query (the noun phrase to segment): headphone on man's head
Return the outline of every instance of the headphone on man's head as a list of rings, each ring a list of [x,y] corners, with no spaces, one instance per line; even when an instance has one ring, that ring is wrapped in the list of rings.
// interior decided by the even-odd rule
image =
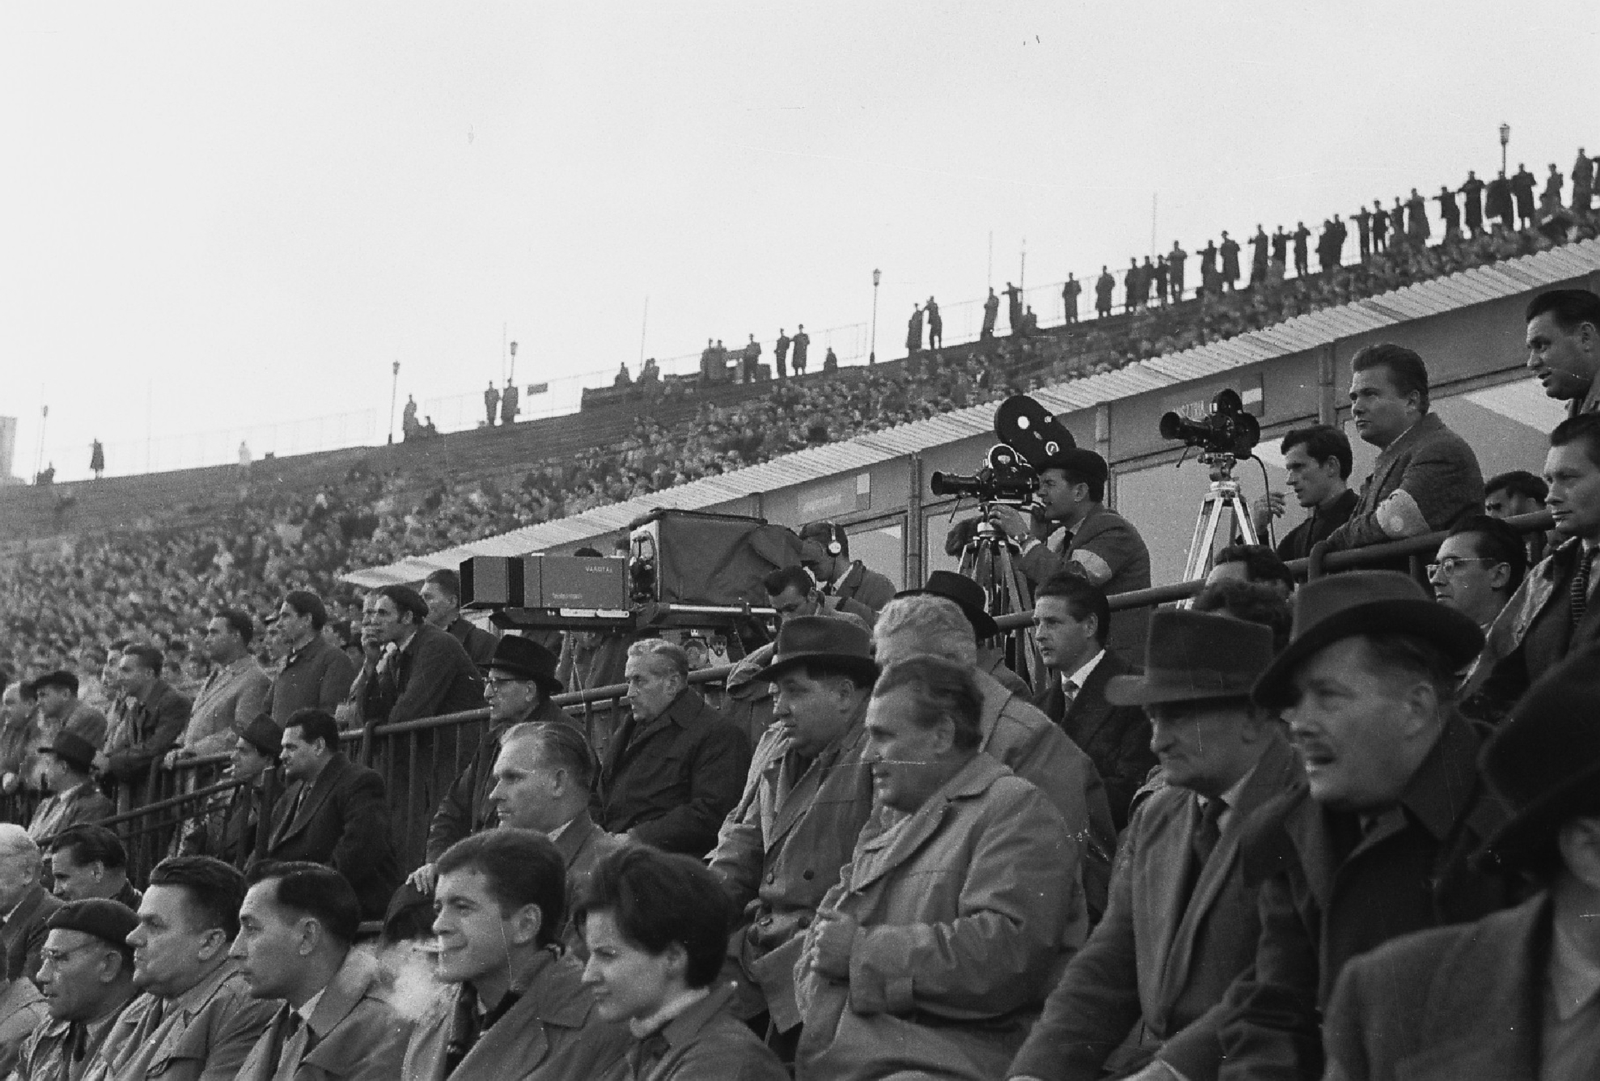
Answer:
[[[829,532],[829,540],[825,549],[830,556],[840,556],[844,550],[844,539],[841,528],[835,523],[830,522],[826,523]]]

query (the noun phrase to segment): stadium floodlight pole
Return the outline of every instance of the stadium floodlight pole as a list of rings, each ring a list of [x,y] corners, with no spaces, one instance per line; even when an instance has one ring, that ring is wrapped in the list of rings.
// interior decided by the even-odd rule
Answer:
[[[394,416],[397,398],[398,373],[400,369],[400,362],[396,359],[392,365],[392,379],[391,406],[388,435],[388,444],[393,445]]]
[[[873,299],[871,333],[871,340],[869,348],[869,365],[875,364],[875,345],[878,299],[878,292],[881,279],[881,270],[875,268],[872,274],[873,284]]]
[[[1507,168],[1507,151],[1511,130],[1509,123],[1502,123],[1499,128],[1500,144],[1502,148],[1502,167],[1501,172],[1504,173]]]
[[[515,368],[517,349],[517,343],[513,341],[509,343],[510,365],[510,369],[508,377],[508,382],[515,383]]]

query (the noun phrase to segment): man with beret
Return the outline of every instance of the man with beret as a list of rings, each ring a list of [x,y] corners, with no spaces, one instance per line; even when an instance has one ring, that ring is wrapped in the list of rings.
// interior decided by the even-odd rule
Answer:
[[[849,539],[843,528],[831,521],[817,521],[803,526],[799,534],[803,544],[802,565],[812,571],[823,594],[856,601],[877,613],[896,592],[893,583],[885,576],[868,568],[859,560],[851,560],[849,548]]]
[[[42,842],[53,835],[72,826],[111,817],[115,808],[90,775],[96,750],[89,741],[63,728],[50,746],[38,748],[44,763],[44,785],[51,794],[38,805],[28,827],[28,834],[37,842]]]
[[[1594,925],[1600,906],[1600,731],[1593,722],[1594,704],[1600,694],[1599,657],[1590,651],[1563,664],[1536,683],[1485,747],[1480,763],[1491,786],[1513,807],[1512,817],[1488,841],[1483,858],[1499,867],[1525,874],[1542,887],[1527,902],[1480,920],[1402,937],[1350,962],[1339,978],[1324,1026],[1329,1078],[1335,1081],[1404,1078],[1427,1081],[1463,1078],[1593,1078],[1600,1075],[1600,957]]]
[[[1072,447],[1047,460],[1039,467],[1040,485],[1028,518],[1014,508],[997,504],[990,511],[990,521],[1013,543],[1021,547],[1019,566],[1034,588],[1065,569],[1080,574],[1111,596],[1150,587],[1150,556],[1144,541],[1132,523],[1102,504],[1109,475],[1107,462],[1094,451]],[[1108,638],[1108,648],[1130,664],[1137,664],[1144,648],[1148,609],[1136,608],[1120,614]]]
[[[98,1052],[118,1015],[134,996],[132,947],[126,941],[138,924],[136,913],[118,902],[98,898],[68,903],[52,915],[47,924],[48,935],[43,950],[39,981],[50,1019],[38,1025],[22,1048],[14,1077],[19,1081],[77,1081]]]
[[[1091,1081],[1107,1074],[1162,1077],[1169,1066],[1191,1081],[1215,1077],[1222,1053],[1217,1033],[1223,997],[1233,980],[1253,962],[1258,932],[1256,890],[1244,881],[1239,845],[1243,824],[1255,809],[1297,783],[1300,768],[1275,715],[1249,701],[1251,687],[1273,658],[1273,632],[1260,624],[1190,611],[1159,609],[1152,616],[1144,675],[1116,675],[1106,683],[1106,698],[1119,707],[1143,707],[1154,727],[1151,741],[1168,782],[1136,811],[1128,828],[1113,879],[1107,913],[1070,963],[1007,1075],[1016,1079]]]
[[[774,685],[774,721],[757,744],[740,801],[726,819],[707,862],[744,915],[729,952],[737,963],[741,992],[733,1007],[746,1020],[766,1014],[775,1046],[790,1053],[800,1017],[794,998],[794,969],[804,932],[815,917],[817,904],[836,881],[872,808],[872,780],[861,753],[865,740],[863,721],[877,671],[869,634],[851,622],[809,615],[784,622],[769,662],[753,678]]]
[[[186,819],[175,842],[173,855],[209,855],[242,869],[255,847],[262,814],[269,769],[276,764],[280,750],[282,733],[270,714],[262,713],[253,719],[236,738],[224,780],[241,782],[238,786],[210,798],[203,812]]]
[[[1261,930],[1252,969],[1231,988],[1221,1028],[1224,1079],[1319,1076],[1322,1066],[1320,1015],[1347,960],[1400,935],[1478,918],[1505,906],[1511,896],[1503,876],[1478,870],[1469,859],[1505,819],[1503,804],[1485,788],[1476,767],[1480,739],[1454,708],[1457,674],[1482,645],[1482,632],[1467,615],[1430,601],[1415,580],[1396,572],[1368,571],[1318,578],[1296,591],[1292,640],[1254,687],[1257,705],[1282,711],[1304,763],[1307,783],[1261,807],[1247,822],[1242,843],[1246,883],[1258,887]]]

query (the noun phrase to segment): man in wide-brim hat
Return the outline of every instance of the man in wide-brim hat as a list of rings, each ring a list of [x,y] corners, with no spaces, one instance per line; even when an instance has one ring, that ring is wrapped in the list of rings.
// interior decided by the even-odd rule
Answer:
[[[1472,865],[1471,856],[1505,819],[1503,804],[1487,790],[1477,770],[1479,739],[1453,706],[1461,672],[1482,646],[1482,632],[1468,616],[1431,601],[1413,579],[1393,571],[1343,573],[1314,580],[1296,592],[1290,643],[1255,684],[1256,703],[1282,712],[1305,767],[1307,784],[1265,806],[1248,822],[1243,844],[1247,882],[1258,885],[1262,931],[1253,972],[1233,988],[1221,1032],[1222,1050],[1232,1065],[1294,1063],[1314,1077],[1320,1070],[1319,1016],[1346,961],[1401,935],[1480,917],[1505,905],[1510,892],[1504,875]]]
[[[770,662],[754,676],[774,688],[774,721],[757,744],[742,797],[726,821],[707,861],[749,918],[738,934],[738,978],[743,988],[733,1007],[748,1020],[766,1012],[776,1048],[792,1053],[792,1036],[801,1018],[794,999],[794,968],[804,931],[813,921],[817,906],[851,856],[856,839],[872,810],[872,774],[861,758],[865,740],[863,721],[877,672],[870,635],[853,621],[811,615],[784,621]]]
[[[1236,977],[1253,963],[1259,934],[1255,890],[1245,884],[1239,844],[1245,821],[1257,809],[1298,781],[1299,766],[1274,713],[1250,702],[1251,687],[1274,659],[1271,629],[1231,617],[1159,608],[1151,616],[1144,673],[1111,677],[1104,693],[1116,705],[1144,708],[1152,721],[1152,743],[1169,783],[1138,808],[1127,827],[1106,914],[1071,961],[1006,1076],[1016,1078],[1124,1076],[1156,1059],[1186,1078],[1214,1077],[1220,1065],[1217,1006]],[[1129,1031],[1139,1035],[1130,1046],[1122,1043]]]
[[[1572,658],[1537,681],[1485,747],[1480,764],[1490,784],[1511,805],[1513,816],[1488,840],[1482,859],[1527,875],[1543,887],[1525,903],[1480,920],[1393,942],[1348,964],[1333,995],[1325,1031],[1331,1078],[1398,1077],[1398,1064],[1426,1061],[1431,1067],[1406,1073],[1416,1077],[1600,1077],[1600,954],[1595,925],[1600,908],[1600,726],[1595,723],[1596,702],[1600,700],[1600,653],[1591,651]]]

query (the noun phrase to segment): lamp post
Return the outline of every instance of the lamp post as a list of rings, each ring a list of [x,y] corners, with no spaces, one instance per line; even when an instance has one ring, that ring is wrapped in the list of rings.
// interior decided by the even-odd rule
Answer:
[[[392,378],[391,407],[388,430],[388,444],[393,445],[394,412],[396,407],[398,375],[400,368],[400,362],[396,359],[392,365]]]
[[[510,365],[510,371],[508,377],[508,382],[515,384],[515,366],[517,350],[517,343],[513,341],[509,343]]]
[[[875,268],[872,273],[873,287],[874,291],[873,296],[872,322],[871,329],[871,341],[869,349],[869,365],[875,364],[875,349],[876,327],[878,300],[878,292],[881,279],[881,270]]]
[[[1502,150],[1502,174],[1506,173],[1507,165],[1507,151],[1511,130],[1509,123],[1502,123],[1499,128],[1499,133],[1500,143]]]

